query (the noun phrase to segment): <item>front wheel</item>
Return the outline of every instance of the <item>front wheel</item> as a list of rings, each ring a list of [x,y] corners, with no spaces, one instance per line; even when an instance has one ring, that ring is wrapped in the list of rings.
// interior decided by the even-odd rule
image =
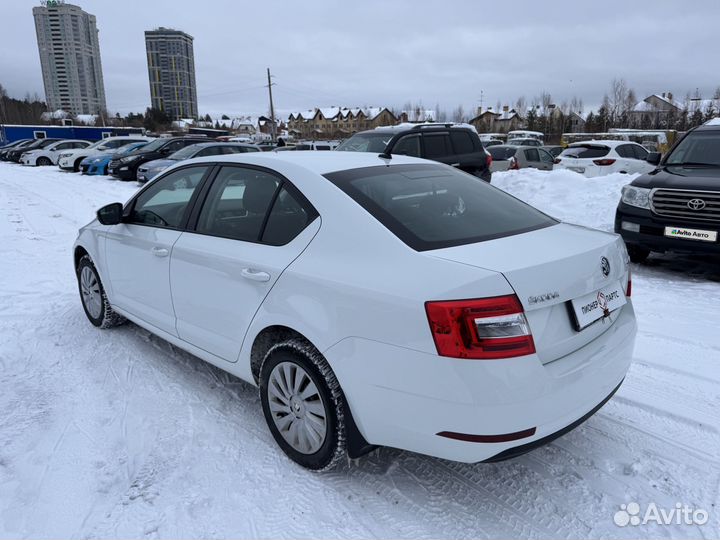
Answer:
[[[627,249],[631,262],[636,263],[641,263],[645,261],[648,257],[651,251],[636,245],[632,245],[627,245]]]
[[[314,347],[300,340],[290,340],[273,346],[267,354],[260,370],[260,395],[265,418],[274,439],[281,448],[293,461],[311,470],[328,470],[336,466],[346,454],[345,441],[345,400],[338,381],[324,358]]]
[[[121,324],[125,321],[124,317],[116,313],[110,305],[105,292],[97,270],[89,256],[85,255],[80,259],[77,269],[78,284],[82,305],[88,320],[95,326],[101,328],[107,328]]]
[[[73,167],[74,172],[79,172],[80,170],[80,165],[81,163],[84,158],[79,158],[81,159],[76,160]]]
[[[38,166],[48,166],[52,165],[52,161],[48,158],[43,156],[38,158],[36,164]]]

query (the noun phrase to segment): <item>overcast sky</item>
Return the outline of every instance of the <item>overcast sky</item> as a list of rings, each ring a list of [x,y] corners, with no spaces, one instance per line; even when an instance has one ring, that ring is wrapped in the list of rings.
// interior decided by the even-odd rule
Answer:
[[[276,109],[283,113],[320,106],[352,106],[381,105],[400,108],[408,101],[451,111],[461,103],[467,111],[479,106],[482,92],[485,107],[514,102],[519,95],[531,99],[546,90],[558,104],[577,95],[584,100],[586,110],[599,104],[613,77],[624,78],[640,97],[669,90],[681,99],[696,88],[707,98],[720,84],[717,26],[720,4],[717,0],[697,0],[681,5],[676,2],[515,0],[511,2],[363,0],[359,2],[303,0],[205,0],[197,2],[178,0],[80,0],[74,2],[97,17],[108,109],[113,112],[143,111],[150,103],[143,31],[160,26],[178,28],[194,36],[199,108],[200,114],[264,113],[267,109],[266,66],[273,72]],[[22,97],[27,91],[44,95],[32,11],[39,0],[1,0],[0,5],[0,81],[12,96]]]

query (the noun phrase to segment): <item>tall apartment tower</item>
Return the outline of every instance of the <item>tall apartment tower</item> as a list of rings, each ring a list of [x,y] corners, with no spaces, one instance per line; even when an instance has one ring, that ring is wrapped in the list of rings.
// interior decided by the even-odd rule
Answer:
[[[193,45],[193,37],[181,31],[161,27],[155,30],[146,31],[145,36],[152,108],[162,110],[172,119],[187,118],[197,118],[198,114]]]
[[[73,114],[97,114],[106,111],[106,102],[97,27],[95,16],[87,13],[77,6],[65,3],[61,0],[44,0],[41,6],[34,7],[33,11],[47,105],[50,111],[61,109]]]

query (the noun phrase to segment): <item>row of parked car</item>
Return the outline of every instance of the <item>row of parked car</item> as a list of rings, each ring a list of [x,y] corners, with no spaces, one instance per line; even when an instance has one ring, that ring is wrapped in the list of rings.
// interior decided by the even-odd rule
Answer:
[[[303,150],[363,151],[420,157],[449,164],[490,182],[493,172],[530,168],[543,170],[566,169],[588,176],[599,176],[612,173],[645,173],[654,169],[650,152],[638,143],[612,140],[577,142],[566,147],[545,145],[537,138],[519,138],[500,144],[495,140],[482,140],[473,127],[462,124],[401,124],[358,133],[341,143],[330,141],[290,144],[279,143],[277,147],[232,141],[212,140],[202,136],[155,138],[140,136],[111,137],[94,143],[80,140],[46,139],[19,141],[0,151],[0,158],[28,165],[57,165],[64,170],[80,171],[92,175],[110,175],[125,180],[147,181],[166,168],[185,159],[242,152]]]
[[[44,166],[57,165],[62,170],[78,172],[91,175],[111,175],[122,180],[136,180],[146,182],[161,171],[182,160],[200,157],[247,152],[258,152],[263,149],[255,144],[214,141],[202,136],[156,138],[132,135],[126,136],[109,137],[93,143],[82,140],[50,139],[32,139],[17,141],[0,148],[0,160],[16,162],[29,166]]]

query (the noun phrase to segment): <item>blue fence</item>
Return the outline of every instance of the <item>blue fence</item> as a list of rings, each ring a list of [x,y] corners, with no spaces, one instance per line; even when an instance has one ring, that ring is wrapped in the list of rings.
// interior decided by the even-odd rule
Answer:
[[[30,125],[0,125],[0,145],[10,143],[22,139],[51,138],[76,139],[94,141],[111,136],[144,135],[144,128],[108,127],[80,126]]]

